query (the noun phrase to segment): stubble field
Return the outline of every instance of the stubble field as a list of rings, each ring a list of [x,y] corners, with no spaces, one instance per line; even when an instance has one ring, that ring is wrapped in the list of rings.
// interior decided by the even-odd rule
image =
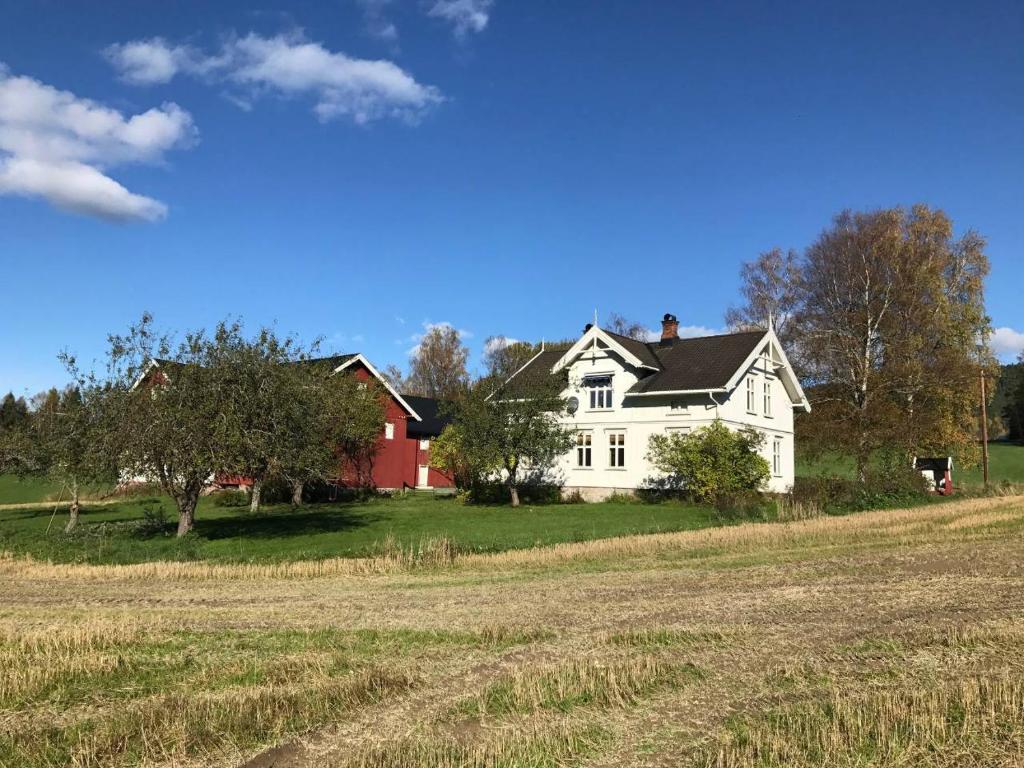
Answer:
[[[288,564],[148,563],[118,566],[49,564],[7,556],[0,563],[0,766],[481,766],[1024,766],[1024,498],[983,499],[790,523],[752,524],[576,543],[493,554],[434,553]]]

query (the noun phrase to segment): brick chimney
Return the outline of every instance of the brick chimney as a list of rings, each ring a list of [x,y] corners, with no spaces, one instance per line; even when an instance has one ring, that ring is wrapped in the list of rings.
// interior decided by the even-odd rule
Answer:
[[[679,324],[676,316],[670,313],[666,313],[663,318],[662,323],[662,327],[661,342],[665,344],[670,344],[678,339],[678,328]]]

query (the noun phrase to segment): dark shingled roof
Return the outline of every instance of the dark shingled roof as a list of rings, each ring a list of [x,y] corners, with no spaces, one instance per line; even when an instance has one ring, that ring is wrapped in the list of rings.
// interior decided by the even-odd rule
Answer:
[[[298,363],[315,367],[324,367],[328,368],[332,371],[354,358],[359,354],[357,353],[340,354],[317,358],[311,358],[307,360],[297,361]]]
[[[566,352],[566,348],[559,347],[554,349],[547,349],[541,352],[525,366],[510,378],[500,390],[504,396],[512,398],[517,394],[522,394],[536,392],[538,387],[544,385],[558,386],[559,392],[567,383],[567,373],[564,369],[557,374],[552,374],[551,370]]]
[[[658,369],[640,379],[626,394],[635,394],[693,390],[698,391],[722,389],[765,336],[766,331],[758,330],[712,336],[677,339],[670,344],[639,341],[606,331],[615,340],[644,363]],[[508,381],[502,391],[514,394],[517,389],[529,390],[532,385],[555,379],[564,386],[567,380],[566,370],[552,375],[551,369],[565,353],[565,348],[544,351]]]
[[[407,434],[412,437],[423,438],[437,437],[445,427],[451,422],[451,416],[442,413],[443,402],[433,398],[402,394],[402,397],[423,420],[418,422],[410,419],[407,423]]]
[[[611,337],[628,351],[639,359],[645,365],[660,369],[661,366],[657,357],[650,347],[653,346],[648,343],[602,329],[607,335]]]
[[[657,356],[661,370],[640,380],[629,390],[629,394],[686,390],[707,390],[723,388],[765,336],[764,330],[746,332],[675,340],[671,345],[649,344]]]

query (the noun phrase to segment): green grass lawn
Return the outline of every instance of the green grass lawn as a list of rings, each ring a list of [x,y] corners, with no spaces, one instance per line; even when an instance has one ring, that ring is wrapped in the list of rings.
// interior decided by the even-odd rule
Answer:
[[[405,498],[315,505],[294,509],[286,505],[269,507],[257,515],[249,515],[247,508],[216,507],[208,498],[201,501],[194,533],[179,542],[173,535],[176,518],[173,505],[168,499],[133,500],[106,506],[84,506],[78,532],[69,536],[62,533],[67,512],[59,510],[47,532],[53,507],[0,511],[0,550],[61,562],[128,563],[155,560],[196,559],[220,562],[264,562],[358,556],[379,552],[384,541],[391,539],[406,548],[432,538],[446,537],[462,550],[493,551],[630,534],[685,530],[716,524],[712,510],[678,503],[650,504],[610,503],[511,507],[505,506],[464,506],[452,499],[413,495]],[[167,514],[167,523],[159,533],[143,529],[144,509],[162,505]]]
[[[47,479],[31,478],[20,479],[16,475],[0,474],[0,504],[28,503],[44,501],[59,494],[61,490],[60,484]]]
[[[990,443],[990,480],[995,483],[1004,481],[1024,484],[1024,445],[1000,442]],[[797,458],[796,476],[835,475],[852,478],[854,473],[854,463],[852,458],[840,456],[825,456],[813,462]],[[965,470],[954,468],[954,485],[980,485],[982,481],[982,470],[980,466]]]

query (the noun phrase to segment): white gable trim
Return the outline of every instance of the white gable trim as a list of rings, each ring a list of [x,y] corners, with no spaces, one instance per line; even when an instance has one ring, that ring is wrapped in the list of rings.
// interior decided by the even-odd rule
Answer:
[[[776,351],[781,359],[781,369],[780,378],[785,379],[786,387],[792,401],[806,412],[810,412],[810,405],[802,388],[794,373],[782,346],[773,330],[768,330],[752,351],[730,379],[725,388],[730,391],[738,385],[752,364],[762,353],[765,340],[769,345],[769,352]]]
[[[584,353],[589,345],[594,344],[599,340],[604,342],[609,348],[615,351],[633,366],[656,371],[661,369],[644,363],[596,325],[588,330],[556,363],[551,369],[551,373],[556,373],[573,362],[578,357]]]
[[[422,419],[415,411],[361,353],[356,355],[341,365],[336,368],[333,372],[338,373],[344,370],[353,364],[358,362],[365,366],[370,373],[375,377],[416,421],[422,421]]]
[[[706,394],[726,392],[730,389],[723,387],[718,388],[704,389],[676,390],[661,390],[646,392],[632,393],[628,392],[624,393],[624,397],[649,397],[679,395]]]
[[[130,391],[136,390],[154,368],[159,368],[160,366],[155,358],[151,358],[142,371],[137,377],[131,387]]]
[[[485,399],[485,401],[489,401],[501,388],[505,386],[520,373],[533,363],[545,351],[543,342],[540,349],[540,350],[524,364],[506,379],[499,388],[489,394]]]

